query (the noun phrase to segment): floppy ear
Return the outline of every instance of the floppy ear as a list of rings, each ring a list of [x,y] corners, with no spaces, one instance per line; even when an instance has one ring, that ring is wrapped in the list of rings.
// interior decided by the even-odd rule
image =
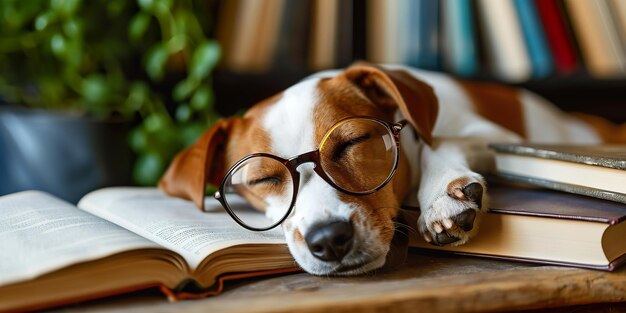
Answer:
[[[389,70],[365,63],[356,63],[348,68],[342,75],[363,91],[366,96],[375,104],[380,106],[384,109],[393,110],[399,109],[425,142],[430,145],[432,142],[432,132],[434,128],[438,112],[438,100],[431,86],[415,78],[403,70]]]
[[[204,203],[205,189],[207,182],[216,185],[220,183],[225,171],[225,149],[228,135],[233,124],[233,119],[222,119],[209,129],[192,145],[177,154],[165,173],[159,182],[159,188],[167,194],[193,201],[200,210],[204,211]]]

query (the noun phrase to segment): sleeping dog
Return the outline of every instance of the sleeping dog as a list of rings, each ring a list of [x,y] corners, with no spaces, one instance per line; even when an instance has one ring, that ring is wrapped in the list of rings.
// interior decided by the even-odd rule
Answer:
[[[281,225],[292,256],[305,271],[319,275],[350,275],[368,272],[385,265],[397,224],[395,220],[401,204],[408,199],[417,199],[422,212],[416,225],[411,225],[426,241],[436,245],[462,245],[478,232],[481,214],[485,211],[487,199],[485,182],[482,175],[493,170],[494,157],[487,147],[488,143],[515,143],[523,141],[549,143],[577,143],[626,142],[626,128],[613,125],[595,117],[564,114],[542,98],[528,91],[492,84],[461,81],[444,74],[397,66],[376,66],[358,62],[347,69],[321,72],[254,106],[243,116],[222,120],[205,132],[199,140],[176,157],[159,185],[168,194],[193,200],[200,209],[204,207],[205,183],[221,186],[215,196],[241,225],[252,230],[264,230]],[[256,209],[263,212],[270,222],[264,222],[236,212],[230,207],[231,193],[243,197]]]

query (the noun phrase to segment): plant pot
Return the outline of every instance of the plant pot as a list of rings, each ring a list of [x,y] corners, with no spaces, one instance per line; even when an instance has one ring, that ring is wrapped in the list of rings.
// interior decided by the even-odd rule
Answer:
[[[28,109],[11,106],[0,106],[0,195],[19,191],[35,189],[45,191],[71,202],[75,203],[87,192],[106,186],[131,184],[132,164],[132,154],[128,146],[127,135],[132,126],[131,122],[105,122],[42,110]]]

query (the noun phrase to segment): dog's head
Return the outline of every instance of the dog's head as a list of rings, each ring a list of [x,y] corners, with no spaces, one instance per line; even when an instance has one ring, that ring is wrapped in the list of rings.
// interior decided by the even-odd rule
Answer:
[[[329,129],[340,120],[355,116],[368,116],[392,122],[398,110],[427,144],[431,143],[431,134],[437,114],[437,100],[431,87],[402,71],[390,71],[362,63],[353,66],[333,77],[309,78],[251,108],[242,119],[238,117],[220,121],[210,129],[191,147],[180,153],[173,162],[159,185],[169,194],[190,199],[202,208],[206,182],[219,185],[227,170],[242,158],[253,153],[264,152],[286,159],[316,149]],[[296,168],[300,174],[299,188],[294,208],[282,225],[290,251],[300,266],[309,273],[324,275],[330,274],[343,275],[364,273],[385,266],[395,228],[394,221],[400,205],[410,188],[410,169],[405,155],[401,151],[395,176],[382,188],[368,195],[352,195],[339,191],[315,173],[313,167],[306,163]],[[366,179],[367,170],[360,173],[346,173],[339,179],[352,180]],[[248,199],[252,205],[259,199]],[[361,151],[364,158],[369,151]],[[414,136],[408,131],[405,135]]]

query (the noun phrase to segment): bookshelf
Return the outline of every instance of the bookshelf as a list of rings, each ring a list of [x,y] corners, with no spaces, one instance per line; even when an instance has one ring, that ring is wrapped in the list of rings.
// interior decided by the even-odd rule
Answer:
[[[485,30],[489,25],[501,25],[485,22],[491,13],[483,7],[491,5],[493,0],[297,0],[213,0],[211,7],[215,22],[215,36],[223,44],[224,54],[221,66],[214,76],[217,110],[224,115],[230,115],[286,88],[318,70],[344,67],[357,60],[385,63],[401,63],[432,70],[442,71],[459,78],[496,82],[527,88],[543,96],[564,110],[596,114],[617,122],[626,122],[626,67],[620,54],[616,57],[611,68],[604,74],[590,69],[590,60],[584,46],[584,39],[575,31],[581,29],[580,21],[574,21],[571,8],[578,0],[521,0],[526,8],[519,8],[520,0],[495,0],[506,3],[509,16],[517,17],[518,46],[527,49],[525,64],[527,75],[503,75],[497,64],[491,46],[507,45]],[[614,0],[589,0],[611,14],[611,19],[603,22],[613,35],[605,38],[616,51],[626,56],[626,6]],[[534,59],[523,33],[528,27],[528,16],[522,24],[519,10],[531,10],[535,15],[535,33],[543,31],[544,45],[543,61]],[[562,41],[569,45],[569,58],[557,60],[558,37],[547,32],[545,6],[557,11],[561,27]],[[460,53],[451,51],[469,45],[474,47],[471,59],[457,62],[473,62],[473,72],[452,65],[452,58]],[[474,30],[464,34],[464,44],[452,44],[454,23],[448,21],[456,16],[462,28],[469,26]],[[423,42],[436,42],[434,51],[415,52]],[[249,19],[255,12],[258,16],[251,21],[242,21],[244,12]],[[237,51],[239,59],[233,63],[231,51]],[[240,49],[250,49],[247,62],[245,55]],[[267,24],[268,17],[281,19]],[[254,2],[257,9],[251,10],[249,2]],[[454,12],[450,12],[451,3],[455,4]],[[552,66],[537,67],[547,62]],[[436,28],[425,32],[427,27]],[[270,10],[281,12],[264,13]],[[418,24],[423,20],[426,25]],[[426,59],[432,63],[420,61]]]

